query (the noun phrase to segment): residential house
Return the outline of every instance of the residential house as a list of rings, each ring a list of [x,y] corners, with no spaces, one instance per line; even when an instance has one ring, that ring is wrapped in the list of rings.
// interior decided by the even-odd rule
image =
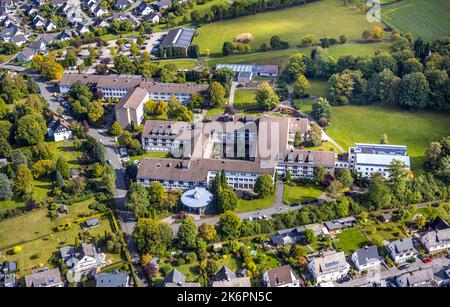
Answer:
[[[103,16],[108,14],[108,11],[100,6],[98,6],[98,8],[97,6],[93,12],[94,16],[98,18],[103,17]]]
[[[96,287],[129,287],[129,274],[126,272],[120,272],[116,270],[110,273],[101,273],[96,276]]]
[[[402,239],[394,241],[386,245],[386,249],[390,256],[396,263],[400,263],[405,262],[409,259],[413,258],[417,255],[417,251],[414,247],[413,242],[411,238],[404,238],[406,239]]]
[[[64,0],[55,0],[56,4],[55,5],[54,3],[55,7],[59,8],[59,12],[64,15],[66,15],[72,7],[68,2],[64,2]]]
[[[1,283],[2,286],[5,287],[15,287],[16,285],[15,278],[15,274],[13,273],[9,273],[11,274],[5,274]]]
[[[435,285],[435,281],[433,269],[429,268],[430,269],[420,269],[416,271],[406,273],[396,278],[396,283],[398,287],[432,287]]]
[[[10,27],[17,26],[16,21],[10,17],[8,16],[7,16],[1,20],[0,25],[3,27]]]
[[[84,24],[83,23],[79,23],[76,28],[77,33],[81,36],[82,35],[85,33],[89,32],[89,28]]]
[[[19,34],[12,37],[11,36],[10,42],[15,44],[20,47],[21,46],[25,44],[28,41],[26,37],[22,34]]]
[[[94,269],[101,268],[102,262],[98,254],[94,245],[85,243],[83,243],[79,246],[75,247],[71,246],[67,246],[60,248],[61,256],[63,260],[66,264],[69,270],[71,270],[75,275],[82,276],[86,275]]]
[[[27,62],[32,60],[33,58],[37,53],[34,49],[30,48],[26,48],[23,50],[17,55],[16,60],[20,62]]]
[[[24,13],[28,16],[30,16],[39,12],[39,11],[36,6],[32,5],[27,5],[26,7],[25,5],[23,12],[24,10]]]
[[[353,263],[358,271],[368,270],[370,269],[377,268],[379,267],[381,263],[381,259],[379,255],[378,250],[376,246],[369,246],[361,249],[359,249],[353,253],[351,258]]]
[[[132,3],[130,0],[116,0],[115,6],[120,10],[124,10],[125,9]]]
[[[135,15],[140,16],[144,16],[148,15],[154,11],[154,9],[147,3],[143,1],[139,4],[139,5],[135,10]]]
[[[283,246],[287,244],[292,244],[296,243],[299,239],[299,234],[297,230],[298,229],[293,228],[291,229],[279,230],[276,235],[270,238],[271,243],[276,246]]]
[[[150,13],[144,17],[144,19],[153,23],[153,24],[157,24],[159,23],[162,16],[160,12],[152,12]]]
[[[161,9],[166,9],[172,5],[172,0],[160,0],[156,3],[158,3],[158,7]]]
[[[46,32],[51,32],[56,31],[58,27],[57,26],[57,25],[50,20],[49,20],[45,23],[44,28]]]
[[[11,38],[18,35],[23,34],[23,32],[18,27],[12,26],[13,27],[8,27],[1,30],[0,33],[0,39],[5,42],[10,42]]]
[[[167,287],[200,287],[200,283],[196,282],[186,282],[186,277],[180,272],[176,269],[173,269],[165,278],[164,282],[164,286]]]
[[[55,117],[54,118],[50,124],[47,129],[47,133],[49,137],[53,139],[56,143],[57,142],[65,140],[72,139],[73,136],[71,126],[69,122],[62,118],[53,116]]]
[[[17,266],[16,262],[5,261],[2,266],[2,272],[5,274],[9,273],[13,273],[17,271]]]
[[[97,227],[100,225],[100,221],[96,218],[92,218],[87,220],[84,222],[84,227],[89,229]]]
[[[37,14],[32,20],[32,24],[33,24],[35,28],[39,28],[44,26],[45,25],[45,21],[43,17],[41,15]]]
[[[344,277],[348,274],[350,267],[346,260],[344,252],[327,251],[323,253],[323,254],[313,258],[307,265],[308,269],[312,274],[317,283],[319,284],[323,282],[335,281],[340,279]]]
[[[438,252],[447,251],[450,249],[450,228],[446,228],[448,229],[436,230],[430,231],[422,236],[421,241],[423,245],[429,254],[438,253]]]
[[[67,12],[66,17],[70,26],[71,24],[72,26],[83,22],[83,19],[81,15],[76,11],[72,8]]]
[[[357,222],[356,219],[352,216],[344,218],[338,219],[337,219],[330,221],[328,221],[324,223],[328,230],[330,234],[334,234],[339,233],[344,229],[350,228],[354,226]]]
[[[97,18],[92,25],[92,26],[94,29],[97,28],[105,28],[109,27],[109,22],[106,20],[101,18]]]
[[[46,46],[45,42],[39,39],[36,40],[31,42],[28,47],[33,50],[37,53],[38,53],[42,52],[46,50]]]
[[[69,29],[64,29],[59,36],[59,39],[63,41],[68,40],[74,37],[75,36],[73,32],[73,30]]]
[[[39,41],[40,41],[46,45],[46,46],[54,42],[56,37],[56,34],[44,34],[40,36]]]
[[[61,279],[60,272],[58,268],[53,269],[43,268],[39,269],[33,271],[32,274],[25,276],[26,287],[62,287],[65,285]]]
[[[266,287],[300,287],[302,283],[298,276],[295,273],[290,265],[283,265],[283,266],[266,271],[263,275],[263,282]]]
[[[223,266],[216,274],[214,278],[214,280],[212,284],[212,287],[240,287],[238,288],[247,287],[251,287],[251,282],[249,277],[238,277],[235,272],[234,272],[226,266]]]

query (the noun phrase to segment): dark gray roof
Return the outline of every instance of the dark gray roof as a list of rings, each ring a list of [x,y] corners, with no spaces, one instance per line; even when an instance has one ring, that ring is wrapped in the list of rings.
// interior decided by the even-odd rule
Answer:
[[[185,282],[186,277],[182,273],[175,269],[173,269],[165,278],[165,282],[168,283],[174,283],[178,285],[181,285],[185,283]]]
[[[404,238],[406,239],[402,239],[395,241],[391,242],[387,247],[392,251],[397,254],[402,254],[400,253],[408,252],[414,250],[414,248],[413,243],[411,238]]]
[[[101,273],[97,275],[96,282],[96,287],[128,287],[128,282],[129,278],[128,273],[124,272],[115,271],[111,273]]]
[[[369,247],[357,250],[355,253],[357,254],[357,258],[359,263],[359,265],[364,265],[374,260],[374,259],[378,260],[380,258],[378,252],[378,250],[376,246],[369,246]]]
[[[234,272],[226,266],[223,266],[218,272],[215,276],[215,280],[218,281],[222,281],[226,280],[228,281],[237,278],[235,272]]]
[[[162,42],[160,46],[162,49],[170,47],[181,47],[185,48],[189,47],[190,44],[193,38],[195,33],[195,29],[193,28],[176,28],[178,29],[174,29],[170,30]]]
[[[12,262],[6,261],[3,263],[3,269],[5,273],[8,272],[8,273],[15,272],[17,270],[17,266],[16,262]]]

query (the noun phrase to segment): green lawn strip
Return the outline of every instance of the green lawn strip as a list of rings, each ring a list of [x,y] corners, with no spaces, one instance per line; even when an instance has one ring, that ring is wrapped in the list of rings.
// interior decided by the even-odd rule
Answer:
[[[225,111],[226,107],[222,106],[221,107],[217,107],[209,109],[207,111],[206,117],[213,116],[221,115],[225,113]]]
[[[130,161],[134,161],[136,160],[140,161],[144,158],[167,158],[171,155],[170,154],[169,152],[148,152],[144,154],[137,156],[130,156]]]
[[[343,251],[347,255],[351,254],[358,249],[363,247],[369,244],[369,241],[365,234],[358,228],[352,228],[344,231],[336,235],[337,239],[334,243],[335,247]]]
[[[338,0],[323,0],[303,5],[297,6],[279,10],[212,23],[204,25],[197,31],[198,35],[194,40],[193,44],[199,44],[202,54],[208,49],[211,54],[221,53],[222,47],[224,41],[232,41],[235,36],[241,33],[252,33],[254,39],[250,44],[253,50],[258,49],[263,42],[268,44],[271,36],[275,35],[279,35],[282,40],[286,40],[293,46],[299,44],[302,37],[307,34],[315,34],[318,38],[327,37],[337,37],[342,34],[346,35],[349,41],[359,39],[363,30],[368,29],[372,29],[373,25],[368,22],[365,14],[356,13],[341,4],[343,3]],[[327,16],[327,18],[322,18],[318,21],[318,16]]]
[[[122,38],[126,38],[134,36],[139,36],[139,32],[138,31],[134,31],[132,32],[120,34],[106,34],[100,37],[101,39],[105,41],[116,40],[122,37]]]
[[[35,268],[50,265],[48,262],[54,252],[58,251],[60,247],[74,243],[76,235],[83,231],[79,225],[73,222],[83,214],[87,214],[91,215],[96,213],[88,208],[89,204],[95,200],[91,199],[68,206],[69,211],[69,215],[60,217],[52,222],[47,215],[49,211],[45,208],[35,210],[18,217],[13,218],[0,222],[0,249],[4,249],[11,246],[20,245],[23,250],[20,254],[11,254],[10,249],[2,250],[0,260],[16,261],[22,273],[27,273]],[[105,216],[101,218],[99,227],[87,231],[93,236],[102,235],[107,231],[112,232],[109,217]],[[66,222],[72,222],[72,228],[66,231],[60,232],[54,232],[55,227]],[[121,261],[121,256],[117,255],[107,254],[107,258],[113,262]]]
[[[172,59],[168,60],[154,61],[161,65],[170,64],[174,64],[176,65],[178,69],[187,69],[189,70],[195,68],[197,65],[197,61],[192,59]]]
[[[432,141],[438,140],[445,136],[450,135],[450,121],[448,115],[443,113],[431,111],[424,111],[410,112],[393,106],[379,105],[366,105],[362,106],[352,105],[333,107],[331,122],[327,132],[335,141],[346,149],[358,142],[363,143],[379,143],[381,136],[386,133],[391,144],[406,145],[410,156],[413,170],[422,170],[425,151]]]
[[[271,196],[263,199],[259,199],[247,200],[239,199],[239,202],[237,207],[234,212],[243,212],[259,210],[265,209],[271,207],[275,202],[276,198],[275,194]]]
[[[257,90],[251,90],[237,89],[235,92],[234,97],[234,101],[233,105],[236,110],[250,110],[258,108],[258,105],[255,99],[256,94]]]
[[[284,184],[284,202],[288,205],[293,205],[301,202],[308,201],[316,199],[321,196],[323,192],[323,188],[317,185],[312,184],[300,185],[292,185]]]

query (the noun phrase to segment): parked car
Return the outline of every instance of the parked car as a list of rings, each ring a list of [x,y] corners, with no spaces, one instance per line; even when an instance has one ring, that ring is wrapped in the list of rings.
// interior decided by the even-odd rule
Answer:
[[[423,261],[425,263],[431,263],[432,262],[432,258],[424,258]]]
[[[405,264],[398,267],[399,270],[404,270],[409,268],[409,265]]]
[[[107,160],[107,164],[111,166],[112,165],[112,161],[111,160]]]

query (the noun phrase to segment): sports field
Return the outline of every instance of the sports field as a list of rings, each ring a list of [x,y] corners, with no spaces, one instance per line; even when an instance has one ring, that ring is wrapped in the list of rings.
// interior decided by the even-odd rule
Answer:
[[[322,0],[313,3],[260,14],[207,24],[198,29],[198,34],[193,43],[200,46],[201,53],[208,49],[211,55],[221,53],[222,47],[224,41],[232,41],[235,36],[241,33],[252,33],[254,39],[250,44],[253,50],[257,49],[264,42],[268,44],[271,36],[278,35],[281,39],[289,42],[292,47],[299,44],[302,37],[307,34],[313,34],[320,38],[325,37],[337,37],[342,34],[346,35],[349,41],[355,40],[360,38],[362,32],[367,29],[371,29],[375,26],[369,23],[366,18],[365,14],[358,14],[344,6],[343,2],[339,0]]]
[[[417,37],[421,37],[427,39],[432,39],[437,37],[450,35],[450,20],[449,16],[450,8],[450,0],[404,0],[396,3],[383,6],[381,16],[382,21],[391,27],[404,33],[411,32]]]

